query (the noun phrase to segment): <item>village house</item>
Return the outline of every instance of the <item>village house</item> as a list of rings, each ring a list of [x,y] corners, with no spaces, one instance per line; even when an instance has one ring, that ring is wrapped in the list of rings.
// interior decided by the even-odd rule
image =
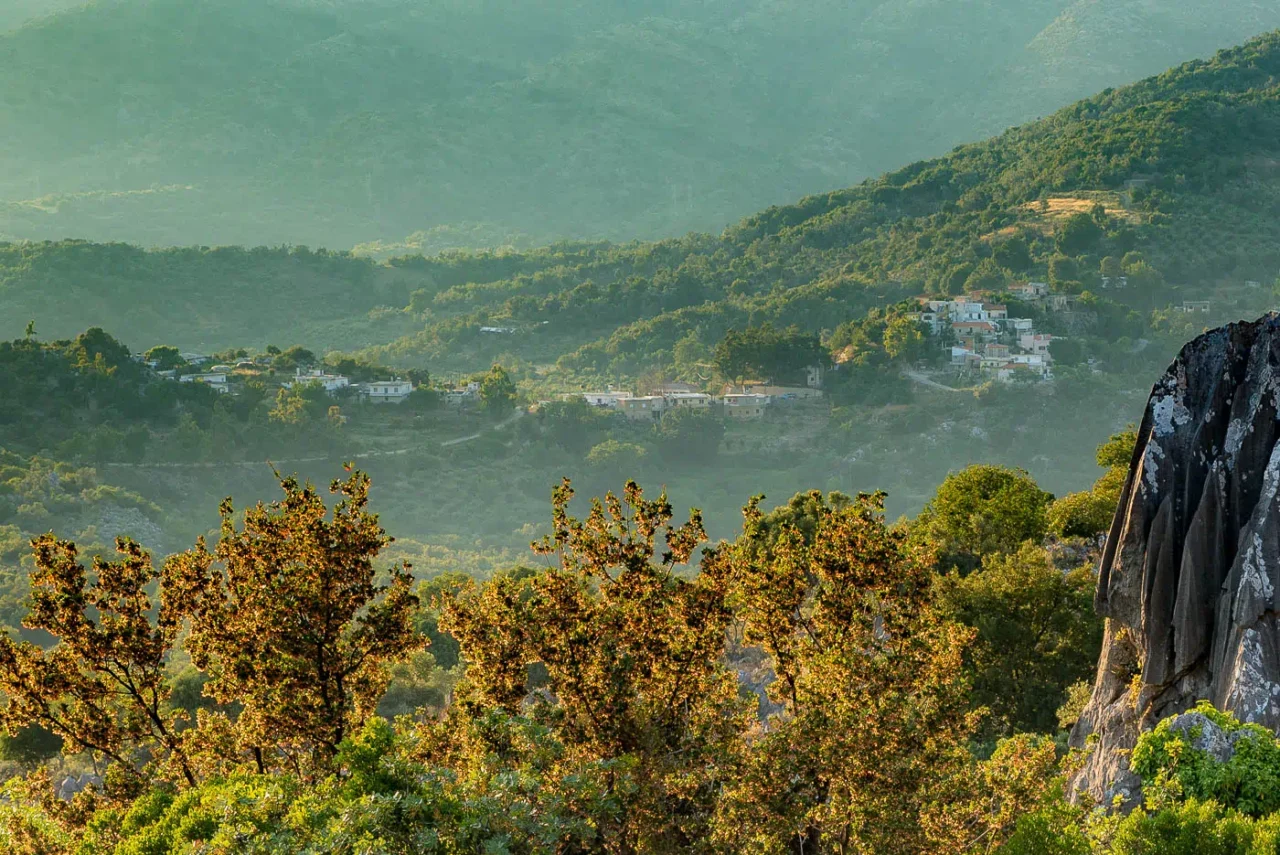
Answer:
[[[376,381],[363,384],[359,391],[369,402],[377,404],[392,403],[400,403],[404,401],[411,395],[413,389],[411,381],[398,379],[387,381]]]
[[[1181,311],[1187,313],[1207,313],[1211,311],[1211,301],[1184,301],[1181,307]]]
[[[659,395],[664,395],[682,393],[696,393],[700,391],[699,387],[691,383],[675,381],[677,382],[668,382],[657,385],[650,390],[650,394]]]
[[[1005,383],[1013,382],[1021,377],[1032,377],[1033,375],[1031,368],[1025,364],[1015,363],[1009,363],[1000,367],[993,372],[997,381]]]
[[[1007,330],[1017,336],[1034,332],[1034,320],[1027,318],[1015,318],[1007,320],[1006,327]]]
[[[723,395],[722,402],[726,417],[735,420],[757,420],[763,418],[765,412],[771,401],[770,397],[762,394],[748,393],[734,393]]]
[[[180,375],[179,382],[185,383],[199,383],[208,386],[218,392],[224,394],[230,391],[227,374],[223,372],[210,372],[206,373]]]
[[[186,363],[196,366],[202,365],[211,361],[212,357],[203,354],[192,352],[183,352],[178,355]]]
[[[1043,356],[1049,355],[1050,351],[1050,346],[1054,337],[1048,334],[1042,334],[1028,333],[1020,336],[1018,344],[1020,349],[1026,352]]]
[[[1048,357],[1035,354],[1017,354],[1010,357],[1010,364],[1017,367],[1012,370],[1026,371],[1030,372],[1041,380],[1052,379],[1052,370],[1051,361]]]
[[[824,386],[825,369],[822,364],[808,366],[806,369],[806,385],[812,389],[820,389]]]
[[[1009,291],[1025,301],[1037,301],[1045,299],[1049,293],[1049,287],[1047,283],[1039,282],[1028,282],[1016,284],[1010,287]]]
[[[666,408],[666,399],[662,396],[655,395],[651,396],[629,397],[619,399],[618,404],[623,414],[629,419],[636,421],[655,421],[661,417]]]
[[[350,379],[343,375],[330,374],[318,369],[312,369],[306,370],[298,368],[293,381],[283,383],[284,388],[290,389],[297,385],[305,385],[316,383],[322,386],[325,392],[331,395],[350,386]]]
[[[450,406],[459,407],[479,399],[479,382],[472,381],[461,387],[457,387],[449,389],[444,392],[444,399],[446,404]]]
[[[1007,306],[1003,304],[988,303],[990,304],[984,304],[984,309],[987,315],[987,320],[999,327],[1002,323],[1008,319],[1008,313]]]
[[[936,310],[907,313],[906,317],[917,323],[927,327],[932,335],[937,335],[941,332],[942,326],[945,320]]]
[[[760,383],[748,383],[741,387],[741,393],[763,395],[773,399],[802,400],[821,399],[824,395],[822,390],[810,387],[784,386]]]
[[[1064,312],[1069,310],[1078,300],[1074,295],[1062,294],[1050,294],[1047,299],[1047,304],[1050,310],[1057,312]]]
[[[1048,370],[1052,361],[1051,357],[1047,354],[1023,353],[1018,354],[1011,354],[1009,358],[1010,362],[1027,365],[1040,369]]]
[[[698,392],[673,392],[662,396],[665,400],[668,408],[675,409],[694,409],[703,410],[710,409],[713,400],[710,395]]]
[[[1006,360],[1012,350],[1009,345],[998,343],[989,343],[984,346],[983,353],[984,357],[995,358]]]
[[[953,321],[951,328],[958,340],[970,336],[986,341],[993,339],[998,335],[998,329],[988,321],[967,321]]]
[[[951,317],[953,322],[989,322],[990,316],[984,302],[973,298],[961,296],[951,302]]]
[[[581,397],[590,405],[596,407],[614,409],[619,409],[621,400],[634,398],[632,392],[610,390],[603,392],[590,392],[582,393]]]
[[[953,346],[951,349],[951,364],[953,367],[962,368],[968,365],[971,359],[978,355],[972,349],[961,346]]]

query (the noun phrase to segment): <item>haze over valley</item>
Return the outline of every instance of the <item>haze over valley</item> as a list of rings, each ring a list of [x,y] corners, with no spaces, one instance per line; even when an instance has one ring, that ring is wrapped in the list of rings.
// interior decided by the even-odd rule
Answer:
[[[830,2],[491,0],[423,4],[414,0],[100,0],[86,5],[21,0],[0,18],[0,120],[8,130],[0,144],[0,238],[31,239],[74,237],[151,245],[294,244],[388,253],[513,244],[525,248],[566,238],[651,239],[720,229],[759,209],[850,184],[1049,113],[1074,100],[1229,46],[1280,24],[1273,7],[1243,0],[1173,2],[1053,0],[959,4],[947,0]]]

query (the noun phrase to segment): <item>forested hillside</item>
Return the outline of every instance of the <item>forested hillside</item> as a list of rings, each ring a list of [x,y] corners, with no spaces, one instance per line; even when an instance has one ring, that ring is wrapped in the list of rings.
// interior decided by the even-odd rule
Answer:
[[[1142,288],[1126,298],[1142,311],[1223,281],[1273,281],[1280,262],[1280,172],[1280,85],[1280,36],[1273,35],[1074,105],[1044,119],[850,188],[765,210],[714,236],[693,236],[656,243],[563,245],[524,252],[399,258],[388,264],[311,250],[164,250],[72,243],[9,246],[0,253],[0,286],[7,304],[2,333],[16,336],[31,317],[44,334],[71,335],[91,325],[104,325],[138,350],[162,340],[193,347],[261,346],[280,336],[323,350],[386,344],[369,352],[404,366],[480,370],[501,353],[585,372],[637,374],[652,367],[690,332],[707,349],[730,327],[769,322],[822,332],[863,315],[867,308],[926,291],[998,290],[1021,278],[1049,279],[1062,292],[1098,291],[1102,261],[1138,252],[1144,261]],[[515,334],[482,334],[484,325],[516,330]]]
[[[1100,292],[1103,263],[1137,253],[1143,260],[1123,310],[1149,311],[1179,293],[1191,297],[1222,281],[1271,283],[1280,264],[1280,171],[1280,36],[1269,35],[1205,61],[1190,63],[1154,78],[1080,102],[1046,118],[935,160],[918,163],[861,185],[767,210],[730,228],[719,238],[695,238],[603,251],[593,260],[494,283],[416,294],[412,308],[428,320],[424,329],[374,352],[405,364],[512,353],[540,361],[582,348],[561,360],[560,368],[610,376],[652,370],[687,334],[708,349],[731,327],[770,322],[821,331],[858,317],[871,305],[919,293],[954,294],[977,289],[999,292],[1020,279],[1042,279],[1064,293]],[[524,334],[500,338],[480,333],[481,325],[519,327]]]
[[[7,131],[0,143],[0,238],[79,237],[154,245],[296,243],[344,248],[363,241],[399,241],[431,251],[441,247],[541,243],[566,237],[632,239],[718,229],[755,209],[857,180],[1052,111],[1076,97],[1132,80],[1280,25],[1277,10],[1246,0],[1094,3],[1063,0],[958,5],[947,0],[871,0],[809,3],[720,0],[705,3],[476,0],[428,4],[402,0],[100,0],[5,32],[0,16],[0,119]],[[10,23],[70,4],[25,2],[4,11]]]

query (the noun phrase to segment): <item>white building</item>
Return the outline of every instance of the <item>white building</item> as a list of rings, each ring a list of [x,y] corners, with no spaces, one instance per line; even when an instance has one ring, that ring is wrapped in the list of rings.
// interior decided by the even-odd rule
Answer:
[[[282,384],[286,388],[292,388],[296,385],[307,385],[313,383],[318,383],[331,395],[350,386],[349,378],[342,375],[329,374],[317,369],[308,370],[298,369],[293,381]]]
[[[1036,354],[1042,356],[1048,356],[1050,353],[1050,347],[1054,337],[1048,334],[1041,334],[1027,333],[1019,336],[1018,344],[1022,350],[1032,354]]]
[[[709,394],[694,392],[677,392],[663,395],[668,407],[674,409],[710,409],[712,402],[712,398]]]
[[[979,322],[987,322],[992,319],[983,302],[964,297],[959,297],[951,303],[951,317],[954,322],[968,323]]]
[[[722,399],[725,414],[729,419],[752,420],[762,418],[771,402],[770,396],[761,394],[745,393],[743,394],[725,394]]]
[[[228,393],[230,389],[228,382],[227,374],[219,372],[209,372],[211,373],[193,374],[182,375],[178,378],[181,383],[198,383],[206,385],[220,393]]]
[[[360,391],[371,403],[400,403],[407,399],[413,390],[411,381],[398,379],[387,381],[377,381],[364,384]]]
[[[946,319],[945,315],[941,315],[936,311],[931,310],[908,313],[907,317],[916,322],[929,328],[930,332],[935,336],[940,333]]]
[[[591,406],[614,409],[619,409],[621,401],[635,397],[631,392],[610,390],[603,392],[590,392],[582,393],[582,398]]]

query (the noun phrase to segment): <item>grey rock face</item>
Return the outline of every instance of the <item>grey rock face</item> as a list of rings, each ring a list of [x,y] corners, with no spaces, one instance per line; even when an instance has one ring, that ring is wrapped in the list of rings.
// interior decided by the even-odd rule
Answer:
[[[1273,314],[1252,323],[1231,324],[1191,341],[1153,389],[1139,432],[1133,462],[1101,562],[1096,605],[1108,624],[1092,697],[1072,735],[1072,745],[1095,747],[1075,783],[1076,789],[1108,803],[1115,794],[1132,801],[1138,781],[1128,770],[1128,754],[1141,732],[1205,699],[1247,721],[1280,728],[1280,444],[1280,317]]]
[[[1235,753],[1237,742],[1243,739],[1252,739],[1256,736],[1248,730],[1239,730],[1228,733],[1200,712],[1190,712],[1176,716],[1169,724],[1171,732],[1180,732],[1187,737],[1192,748],[1206,753],[1217,762],[1222,763],[1230,762]]]

